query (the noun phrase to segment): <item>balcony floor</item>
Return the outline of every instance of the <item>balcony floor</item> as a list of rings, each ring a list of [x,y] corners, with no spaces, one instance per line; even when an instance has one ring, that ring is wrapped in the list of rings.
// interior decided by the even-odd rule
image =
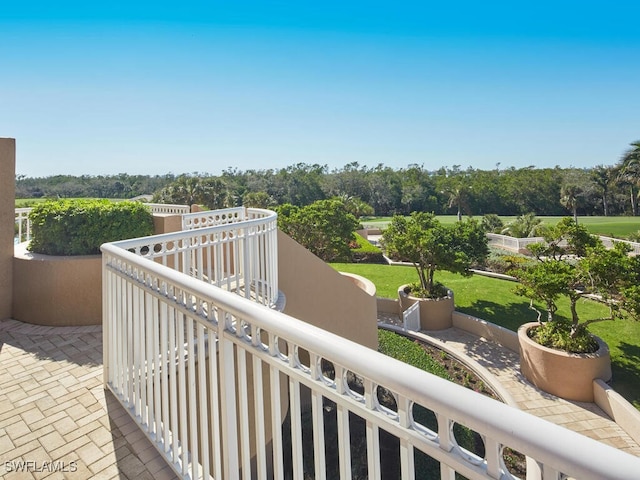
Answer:
[[[526,380],[520,371],[518,354],[497,344],[459,329],[452,328],[440,331],[418,332],[416,336],[432,343],[445,345],[459,354],[467,357],[479,364],[496,380],[512,399],[512,405],[524,411],[617,448],[635,456],[640,456],[640,446],[628,434],[594,403],[567,401],[538,389]],[[398,317],[393,315],[382,315],[378,322],[400,328],[401,323]]]
[[[0,478],[13,479],[48,478],[159,480],[176,478],[174,473],[111,393],[102,388],[102,341],[101,326],[79,327],[43,327],[7,320],[0,322]],[[24,471],[17,472],[19,461],[31,462]]]

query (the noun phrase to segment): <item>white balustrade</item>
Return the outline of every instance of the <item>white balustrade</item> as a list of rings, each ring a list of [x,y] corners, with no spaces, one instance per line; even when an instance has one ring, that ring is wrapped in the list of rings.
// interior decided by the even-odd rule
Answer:
[[[163,204],[149,203],[145,203],[151,210],[155,214],[175,214],[182,215],[190,213],[190,207],[185,205]]]
[[[244,207],[236,207],[225,209],[204,211],[182,215],[182,230],[189,230],[219,225],[235,223],[246,220],[246,212]]]
[[[20,243],[26,241],[30,241],[31,237],[31,223],[29,218],[29,214],[33,208],[15,208],[15,223],[17,227],[16,238],[17,242]]]
[[[351,467],[358,461],[372,479],[381,479],[384,464],[396,456],[403,480],[419,478],[420,456],[429,455],[439,466],[441,479],[454,479],[456,472],[467,478],[513,479],[502,459],[506,446],[529,456],[527,478],[627,479],[638,478],[640,459],[485,397],[214,285],[215,272],[199,272],[208,265],[198,260],[226,250],[246,262],[248,244],[233,243],[242,238],[246,242],[265,231],[254,222],[265,222],[264,211],[248,211],[244,221],[167,235],[103,245],[103,297],[104,381],[179,476],[192,479],[304,478],[305,472],[313,472],[316,479],[326,479],[329,462],[336,461],[340,478],[352,478]],[[482,458],[464,449],[457,440],[453,424],[465,425],[481,435],[485,446]],[[258,246],[256,255],[273,257],[259,261],[270,265],[276,260],[274,251]],[[419,413],[426,409],[434,412],[437,426],[427,426]],[[392,439],[393,449],[380,451],[386,437]],[[245,269],[241,263],[233,263],[227,274]],[[327,452],[335,452],[336,460],[329,457]],[[380,401],[384,393],[391,402]],[[223,254],[223,262],[233,261]]]

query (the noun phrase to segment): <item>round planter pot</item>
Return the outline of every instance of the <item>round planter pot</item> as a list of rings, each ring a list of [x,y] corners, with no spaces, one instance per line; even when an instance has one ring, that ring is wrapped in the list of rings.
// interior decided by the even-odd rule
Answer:
[[[410,295],[410,288],[407,284],[398,288],[398,293],[401,312],[403,312],[415,303],[419,301],[420,319],[420,326],[422,330],[441,330],[451,328],[453,323],[452,316],[454,309],[454,301],[453,294],[449,289],[447,297],[436,299],[414,297]]]
[[[38,254],[26,251],[26,243],[15,247],[14,254],[13,303],[13,319],[40,325],[59,326],[97,325],[102,323],[102,307],[101,303],[102,291],[101,255],[81,256],[53,256]]]
[[[529,329],[539,324],[535,322],[523,324],[518,330],[518,336],[520,352],[521,371],[525,377],[539,389],[565,399],[586,402],[594,402],[594,396],[593,383],[594,379],[610,380],[612,376],[609,348],[599,337],[595,337],[599,347],[597,352],[589,354],[575,354],[549,348],[541,345],[532,340],[527,333]]]

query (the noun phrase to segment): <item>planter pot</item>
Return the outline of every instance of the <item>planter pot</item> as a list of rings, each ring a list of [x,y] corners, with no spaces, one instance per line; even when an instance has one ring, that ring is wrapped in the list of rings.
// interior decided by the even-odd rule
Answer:
[[[532,340],[527,333],[529,329],[539,324],[535,322],[523,324],[518,330],[518,336],[520,352],[521,371],[525,377],[539,389],[565,399],[586,402],[594,402],[593,379],[610,380],[612,375],[610,356],[608,347],[600,338],[595,337],[599,347],[597,352],[589,354],[580,354],[570,353],[545,347]]]
[[[453,294],[449,289],[447,297],[436,299],[414,297],[410,295],[410,288],[407,284],[398,288],[398,293],[401,313],[417,302],[420,304],[420,328],[423,330],[442,330],[452,327],[454,306],[454,301]]]
[[[13,305],[13,319],[40,325],[59,326],[97,325],[102,323],[102,307],[101,303],[102,291],[101,255],[81,256],[52,256],[32,253],[26,250],[26,243],[14,247]]]

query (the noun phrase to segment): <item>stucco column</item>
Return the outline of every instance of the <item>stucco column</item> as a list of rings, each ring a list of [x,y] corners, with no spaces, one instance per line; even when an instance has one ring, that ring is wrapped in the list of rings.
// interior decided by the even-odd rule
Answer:
[[[15,139],[9,138],[0,138],[0,320],[10,318],[12,314],[12,298],[14,241],[15,205]]]

